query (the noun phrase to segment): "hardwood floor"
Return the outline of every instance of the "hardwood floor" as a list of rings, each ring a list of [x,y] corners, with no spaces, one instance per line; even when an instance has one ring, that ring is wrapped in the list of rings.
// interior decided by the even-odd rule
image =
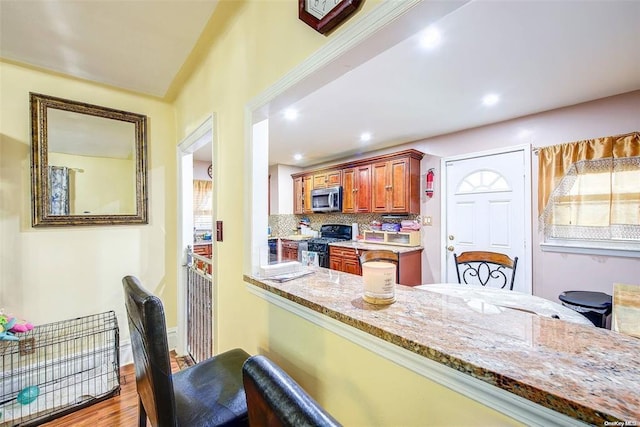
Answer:
[[[41,426],[48,427],[138,427],[138,397],[136,389],[134,364],[123,366],[120,371],[121,383],[121,391],[119,395],[44,424]],[[175,358],[175,353],[172,352],[171,365],[174,372],[180,369]]]

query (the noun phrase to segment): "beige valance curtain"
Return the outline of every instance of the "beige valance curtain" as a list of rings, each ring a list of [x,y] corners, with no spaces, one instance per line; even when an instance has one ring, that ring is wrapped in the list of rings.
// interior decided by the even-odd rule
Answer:
[[[541,225],[544,227],[546,236],[551,229],[554,237],[573,237],[580,235],[586,238],[601,239],[618,238],[615,236],[634,236],[640,224],[640,132],[626,134],[545,147],[539,150],[539,178],[538,205]],[[611,226],[617,228],[611,235]],[[605,233],[601,227],[608,227]]]
[[[538,206],[539,214],[542,214],[553,191],[572,166],[579,161],[611,158],[640,157],[640,132],[634,132],[628,134],[612,136],[557,145],[541,148],[539,152],[539,177]]]
[[[193,180],[193,200],[194,222],[194,226],[198,229],[211,229],[212,225],[212,189],[213,185],[212,181],[206,180]]]

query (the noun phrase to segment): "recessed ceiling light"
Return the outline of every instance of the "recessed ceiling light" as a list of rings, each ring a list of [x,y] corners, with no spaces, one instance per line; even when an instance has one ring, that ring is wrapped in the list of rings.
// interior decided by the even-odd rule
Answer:
[[[303,156],[300,154],[294,154],[294,160],[299,161],[297,160],[301,160]]]
[[[488,94],[483,97],[482,101],[483,105],[488,106],[492,106],[498,103],[499,99],[500,99],[498,95],[496,94]]]
[[[290,120],[290,121],[295,120],[298,116],[298,112],[297,110],[292,108],[289,108],[284,111],[284,115],[285,119]]]
[[[371,133],[367,132],[365,132],[360,135],[360,141],[365,142],[371,140]]]
[[[420,42],[423,47],[427,49],[432,49],[440,45],[441,41],[441,33],[437,28],[433,27],[428,27],[423,33],[420,39]]]

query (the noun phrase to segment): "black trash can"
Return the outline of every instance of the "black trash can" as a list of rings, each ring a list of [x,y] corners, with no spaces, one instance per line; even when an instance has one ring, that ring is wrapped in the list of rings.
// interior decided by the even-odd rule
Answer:
[[[566,306],[582,314],[586,317],[596,326],[602,328],[606,328],[607,315],[611,314],[612,308],[612,296],[602,292],[586,291],[565,291],[559,295],[560,301]]]

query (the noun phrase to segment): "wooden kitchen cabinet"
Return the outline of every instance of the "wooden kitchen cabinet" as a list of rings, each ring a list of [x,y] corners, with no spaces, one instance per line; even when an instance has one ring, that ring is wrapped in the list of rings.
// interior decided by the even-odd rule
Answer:
[[[206,244],[194,244],[193,249],[193,253],[207,258],[212,260],[212,246],[211,242]],[[194,263],[197,269],[201,271],[205,271],[212,275],[212,263],[206,263],[201,260],[194,260]]]
[[[368,164],[345,169],[342,171],[343,183],[343,213],[369,213],[371,210],[371,165]]]
[[[364,252],[359,250],[357,254],[355,249],[339,247],[329,246],[330,265],[330,269],[357,275],[361,275],[362,274],[359,257]]]
[[[421,259],[422,247],[415,250],[406,251],[399,253],[398,270],[398,284],[409,286],[416,286],[422,284],[422,268]],[[358,250],[337,246],[329,246],[330,259],[329,264],[330,269],[352,274],[362,275],[362,271],[359,260],[359,256],[366,252],[366,250]]]
[[[289,240],[281,240],[282,256],[282,261],[298,261],[298,242]]]
[[[302,176],[303,180],[303,213],[312,213],[311,191],[313,188],[313,176],[310,175]]]
[[[302,178],[302,189],[303,199],[302,213],[312,213],[311,206],[311,190],[341,185],[343,189],[342,213],[420,214],[420,161],[425,154],[413,149],[402,151],[331,166],[334,168],[300,172],[291,175],[294,182],[294,197],[299,194],[300,180]],[[296,206],[295,213],[300,213]]]
[[[211,242],[206,244],[194,244],[193,249],[194,253],[208,258],[212,258],[212,246]]]
[[[313,175],[313,189],[326,188],[331,187],[338,186],[342,185],[342,170],[333,170],[331,171],[326,171],[319,173]]]
[[[294,207],[293,212],[295,214],[304,214],[304,202],[303,181],[303,177],[297,177],[293,179],[294,190],[293,193],[294,200],[293,207]]]
[[[420,160],[409,155],[379,162],[373,163],[371,167],[372,181],[371,213],[393,213],[398,214],[409,213],[418,214],[420,210]]]

